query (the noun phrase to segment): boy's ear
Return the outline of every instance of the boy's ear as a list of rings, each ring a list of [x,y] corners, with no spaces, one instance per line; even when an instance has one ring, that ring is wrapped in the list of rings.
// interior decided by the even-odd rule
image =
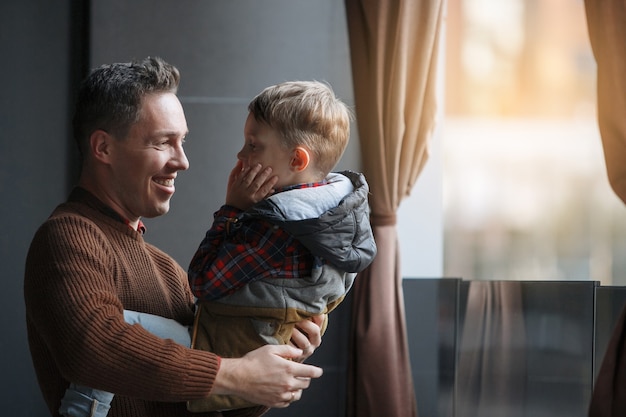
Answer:
[[[95,130],[91,135],[89,139],[90,150],[95,159],[108,164],[111,153],[111,141],[114,140],[108,133],[102,130]]]
[[[302,171],[307,168],[310,162],[310,156],[309,151],[302,147],[296,147],[293,151],[290,166],[297,171]]]

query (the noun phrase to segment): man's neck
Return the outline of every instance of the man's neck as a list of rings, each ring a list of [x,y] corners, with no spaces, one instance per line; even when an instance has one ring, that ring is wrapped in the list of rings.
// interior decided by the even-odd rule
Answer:
[[[131,219],[124,215],[123,212],[119,206],[110,196],[105,187],[100,186],[98,182],[92,180],[88,177],[82,174],[78,182],[78,186],[88,191],[101,201],[104,204],[117,213],[120,218],[128,225],[135,230],[140,230],[143,226],[140,218]]]

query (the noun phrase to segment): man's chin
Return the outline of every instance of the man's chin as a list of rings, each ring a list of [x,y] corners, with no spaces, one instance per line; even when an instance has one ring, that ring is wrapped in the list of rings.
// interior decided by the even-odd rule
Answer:
[[[169,211],[170,207],[169,203],[154,208],[154,210],[149,213],[141,217],[148,218],[153,218],[161,216],[167,214]]]

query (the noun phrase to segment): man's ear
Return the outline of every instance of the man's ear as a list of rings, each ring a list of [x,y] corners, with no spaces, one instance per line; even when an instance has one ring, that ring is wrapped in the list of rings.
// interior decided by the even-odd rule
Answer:
[[[290,164],[291,168],[292,168],[299,172],[307,168],[310,162],[310,156],[309,151],[302,147],[296,147],[292,153],[292,158]]]
[[[106,132],[102,130],[95,130],[91,135],[89,139],[90,151],[95,159],[105,163],[109,162],[111,154],[111,142],[115,139]]]

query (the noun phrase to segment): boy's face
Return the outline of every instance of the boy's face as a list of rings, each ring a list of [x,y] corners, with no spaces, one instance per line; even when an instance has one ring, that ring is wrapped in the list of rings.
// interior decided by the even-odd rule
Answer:
[[[244,129],[244,144],[242,149],[238,152],[237,157],[243,164],[243,169],[260,163],[262,167],[272,167],[272,175],[278,176],[278,181],[274,187],[278,188],[298,183],[296,172],[292,168],[292,151],[282,146],[279,134],[265,123],[259,123],[252,114],[248,114]]]

